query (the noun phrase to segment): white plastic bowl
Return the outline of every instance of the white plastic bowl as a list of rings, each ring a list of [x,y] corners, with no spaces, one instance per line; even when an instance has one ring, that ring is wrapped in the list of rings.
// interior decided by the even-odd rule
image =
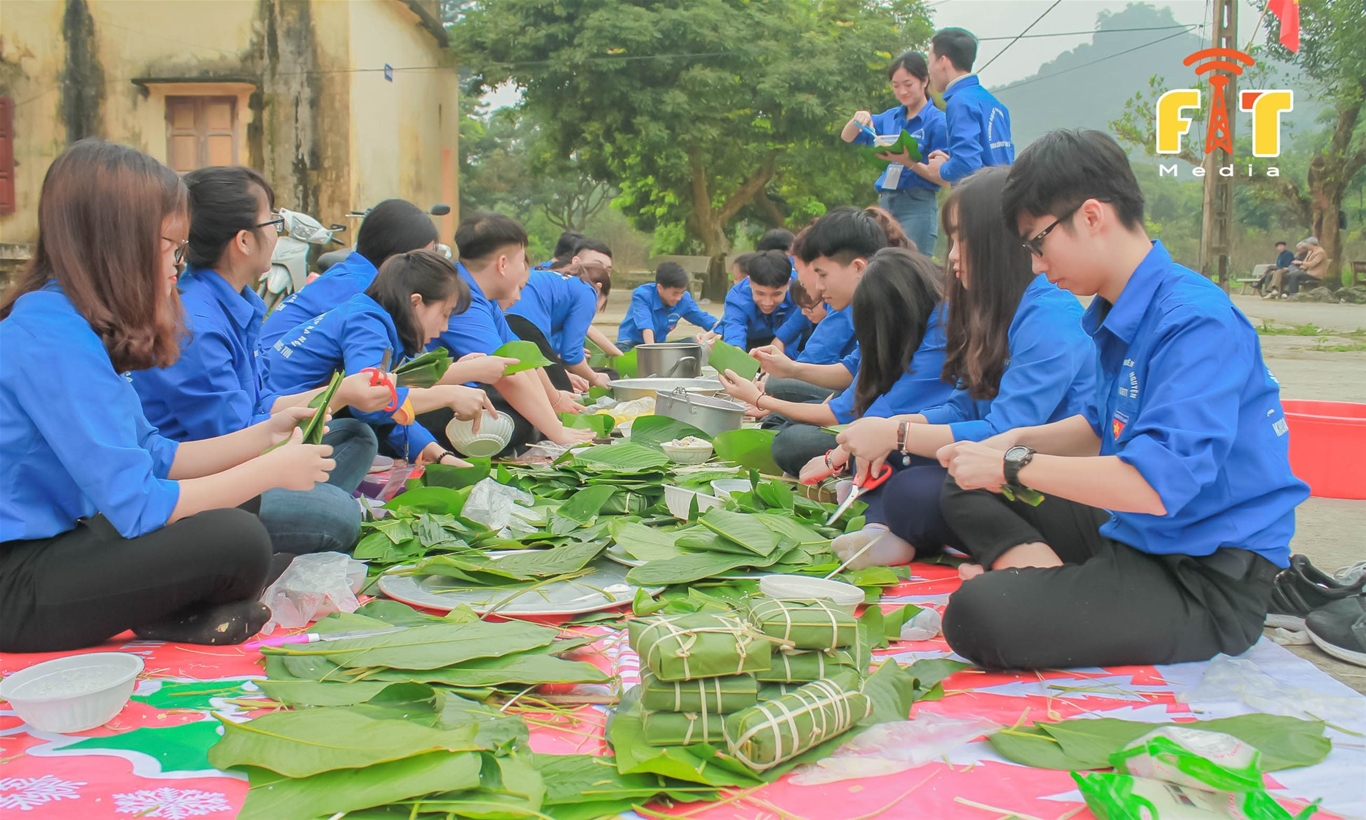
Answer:
[[[485,412],[480,419],[480,426],[477,434],[473,429],[473,422],[454,419],[447,425],[446,433],[453,447],[461,454],[469,457],[482,458],[493,457],[506,448],[512,437],[514,430],[514,420],[506,413],[500,411],[495,419]]]
[[[858,587],[842,582],[819,578],[795,575],[769,575],[760,579],[760,592],[774,599],[788,601],[828,600],[835,606],[852,614],[865,599],[864,592]]]
[[[662,452],[675,463],[682,465],[696,465],[704,463],[712,456],[713,446],[706,442],[697,445],[687,446],[680,446],[665,442],[660,445]]]
[[[749,479],[718,479],[709,483],[716,495],[724,499],[729,500],[733,494],[748,492],[752,489],[752,485]]]
[[[686,489],[671,485],[666,485],[664,497],[667,508],[677,519],[687,521],[692,499],[696,495],[699,514],[711,508],[724,507],[724,501],[719,498],[692,490]]]
[[[100,652],[75,655],[41,663],[7,677],[0,684],[0,698],[7,700],[26,723],[42,731],[58,733],[74,733],[96,728],[113,719],[129,700],[144,665],[141,658],[132,654],[116,652]]]

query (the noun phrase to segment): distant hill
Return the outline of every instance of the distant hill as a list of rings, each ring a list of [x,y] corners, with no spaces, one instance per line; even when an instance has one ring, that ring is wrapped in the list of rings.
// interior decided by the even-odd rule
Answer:
[[[1149,28],[1178,25],[1167,6],[1159,8],[1146,3],[1133,3],[1117,14],[1100,13],[1092,40],[1062,54],[1042,66],[1034,76],[992,90],[1010,110],[1014,140],[1018,150],[1047,131],[1061,127],[1108,130],[1108,123],[1122,114],[1125,101],[1141,90],[1145,90],[1152,75],[1164,76],[1168,87],[1195,87],[1193,71],[1181,63],[1184,58],[1204,45],[1198,29],[1187,32],[1172,30],[1125,31],[1121,29]],[[1311,125],[1319,107],[1309,107],[1306,82],[1288,77],[1289,87],[1307,92],[1296,94],[1296,109],[1287,121],[1291,128]],[[1246,43],[1253,20],[1240,20],[1241,42]],[[1020,40],[1013,48],[1029,48],[1029,40]],[[1235,113],[1239,126],[1245,128],[1245,115]]]

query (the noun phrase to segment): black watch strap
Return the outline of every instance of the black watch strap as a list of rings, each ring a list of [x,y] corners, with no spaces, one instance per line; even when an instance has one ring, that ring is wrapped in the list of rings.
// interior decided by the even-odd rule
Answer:
[[[1030,463],[1035,454],[1035,450],[1022,446],[1015,446],[1007,450],[1003,459],[1003,473],[1007,486],[1023,486],[1019,480],[1019,474],[1023,467]]]

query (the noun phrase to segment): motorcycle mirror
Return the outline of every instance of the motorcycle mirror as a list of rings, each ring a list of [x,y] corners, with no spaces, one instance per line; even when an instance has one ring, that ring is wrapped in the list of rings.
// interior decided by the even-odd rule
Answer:
[[[347,226],[342,224],[334,223],[329,226],[329,230],[335,232],[343,231],[347,230]]]
[[[440,203],[431,207],[429,211],[430,214],[440,216],[444,216],[451,213],[451,209],[449,205]]]

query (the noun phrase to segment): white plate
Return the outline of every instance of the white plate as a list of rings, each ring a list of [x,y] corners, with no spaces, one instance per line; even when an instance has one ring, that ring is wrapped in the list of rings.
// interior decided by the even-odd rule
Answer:
[[[627,582],[625,577],[628,570],[620,564],[600,561],[591,565],[592,573],[570,580],[553,582],[519,593],[501,588],[473,587],[447,577],[386,574],[379,579],[379,588],[388,597],[413,606],[448,611],[464,604],[481,614],[496,607],[496,615],[573,615],[597,611],[632,602],[638,587]],[[650,595],[658,594],[664,587],[645,588]]]
[[[603,556],[626,567],[638,567],[648,562],[633,557],[619,544],[614,543],[604,551]],[[764,570],[755,570],[748,573],[739,571],[725,573],[709,577],[718,580],[752,580],[764,577],[771,574]]]
[[[369,474],[385,472],[393,467],[394,463],[394,458],[381,455],[376,455],[368,471]]]

